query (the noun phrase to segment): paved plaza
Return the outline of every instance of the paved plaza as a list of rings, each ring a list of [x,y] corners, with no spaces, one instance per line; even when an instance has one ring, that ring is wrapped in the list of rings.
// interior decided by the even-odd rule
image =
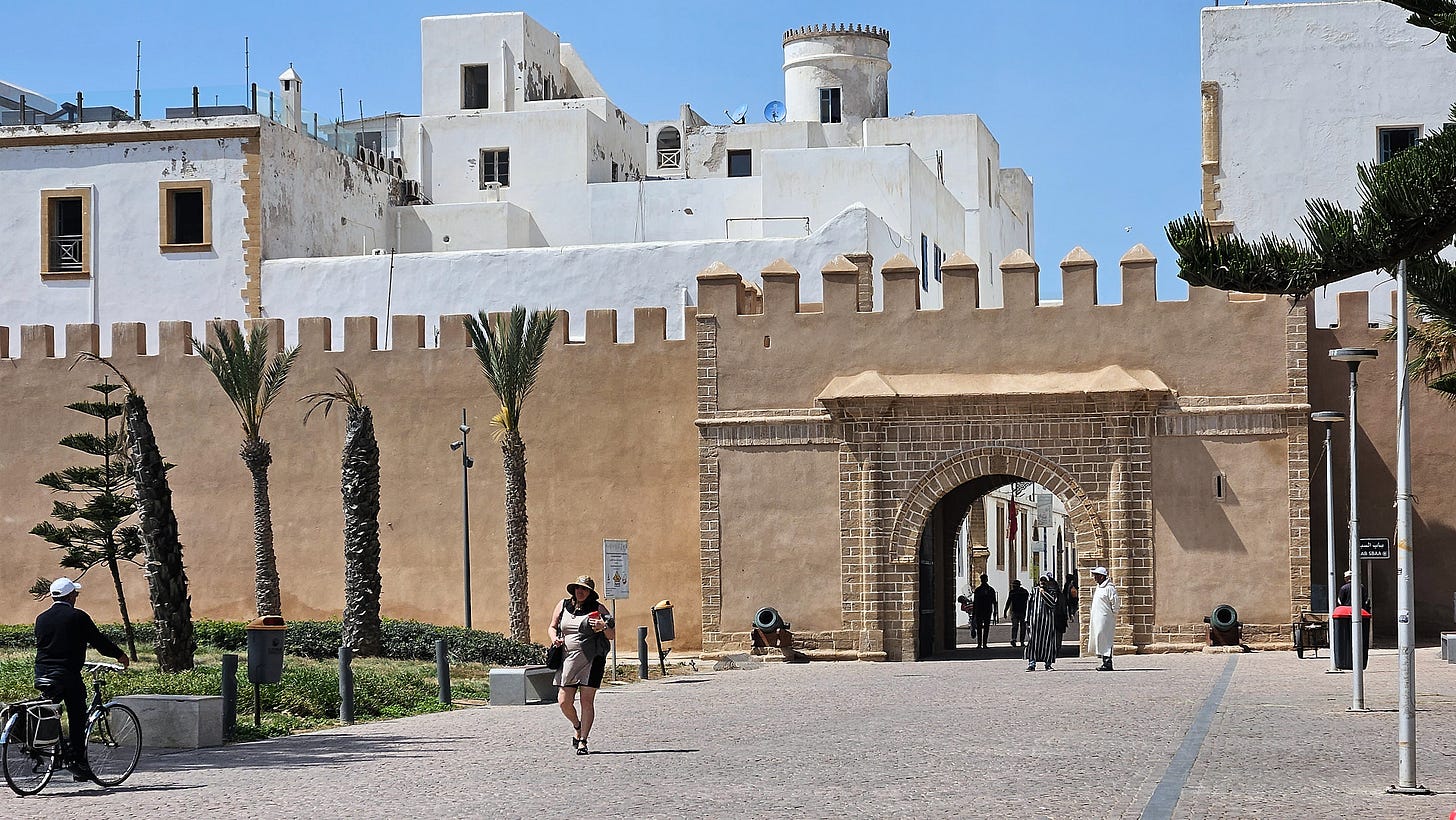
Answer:
[[[1422,784],[1442,793],[1425,798],[1384,794],[1396,774],[1395,653],[1373,652],[1367,680],[1369,713],[1349,714],[1349,676],[1324,674],[1329,662],[1281,653],[1120,656],[1114,674],[1096,673],[1090,660],[1065,658],[1053,671],[1028,674],[1017,660],[962,660],[904,664],[818,663],[692,674],[603,691],[591,757],[573,756],[569,728],[554,706],[476,708],[217,749],[144,756],[142,768],[124,787],[109,791],[60,779],[38,798],[0,798],[0,817],[355,817],[903,817],[1152,818],[1447,818],[1456,801],[1456,669],[1427,648],[1418,652],[1419,760]]]

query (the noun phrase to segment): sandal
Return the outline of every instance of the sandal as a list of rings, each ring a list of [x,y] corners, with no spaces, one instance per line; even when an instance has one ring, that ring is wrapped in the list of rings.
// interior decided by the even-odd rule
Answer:
[[[586,739],[582,739],[576,751],[576,755],[585,755],[589,754],[587,743]]]
[[[575,724],[575,731],[572,740],[572,745],[574,749],[579,748],[582,742],[581,738],[578,736],[580,731],[580,724]]]

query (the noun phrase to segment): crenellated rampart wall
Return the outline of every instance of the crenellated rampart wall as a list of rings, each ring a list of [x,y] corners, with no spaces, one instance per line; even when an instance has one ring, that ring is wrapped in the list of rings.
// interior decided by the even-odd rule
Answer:
[[[382,470],[383,607],[385,615],[457,624],[462,620],[461,461],[448,445],[457,438],[461,408],[468,410],[475,468],[469,471],[474,623],[480,628],[506,628],[502,471],[499,450],[491,439],[489,420],[497,411],[457,315],[441,317],[437,345],[423,316],[395,316],[390,330],[391,350],[376,350],[381,328],[373,317],[345,318],[342,349],[332,350],[330,319],[302,319],[294,326],[301,351],[283,398],[268,414],[263,435],[272,443],[272,504],[286,618],[337,617],[342,605],[343,570],[339,478],[342,413],[304,421],[303,394],[335,388],[334,367],[350,373],[374,412]],[[522,423],[528,454],[532,625],[538,641],[567,581],[585,573],[600,578],[602,538],[630,540],[633,597],[619,604],[623,624],[646,623],[647,606],[666,597],[675,601],[685,648],[695,644],[698,594],[693,343],[665,338],[666,309],[634,310],[635,342],[618,344],[616,311],[588,311],[585,342],[568,343],[563,315]],[[87,428],[88,419],[63,407],[86,396],[83,386],[102,380],[105,369],[52,357],[60,333],[68,353],[97,350],[102,332],[111,334],[111,359],[146,397],[163,455],[177,466],[170,475],[192,588],[194,612],[200,617],[243,618],[252,615],[253,561],[250,476],[237,455],[241,437],[237,416],[199,357],[191,352],[191,336],[205,332],[184,322],[162,322],[158,350],[147,350],[141,324],[23,327],[17,351],[0,345],[0,414],[7,434],[0,438],[0,538],[5,554],[4,584],[0,584],[0,623],[29,622],[38,608],[24,591],[37,575],[57,575],[56,554],[28,530],[50,510],[50,491],[33,483],[45,472],[78,462],[77,454],[55,444],[63,435]],[[86,605],[99,620],[116,620],[116,606],[102,573],[87,575]],[[139,570],[124,574],[132,614],[147,612],[145,582]],[[268,320],[278,340],[283,320]]]

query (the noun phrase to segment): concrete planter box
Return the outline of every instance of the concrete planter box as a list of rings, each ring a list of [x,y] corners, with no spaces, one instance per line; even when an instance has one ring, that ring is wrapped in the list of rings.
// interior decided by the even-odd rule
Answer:
[[[1440,646],[1441,658],[1451,663],[1456,663],[1456,632],[1442,632],[1440,636]]]
[[[521,668],[492,668],[489,675],[490,693],[489,701],[492,706],[507,705],[522,705],[557,702],[557,688],[553,682],[555,671],[545,666],[534,666]]]
[[[194,748],[223,745],[223,699],[218,696],[158,695],[131,695],[115,698],[116,702],[126,705],[136,712],[141,724],[143,746],[151,748]]]

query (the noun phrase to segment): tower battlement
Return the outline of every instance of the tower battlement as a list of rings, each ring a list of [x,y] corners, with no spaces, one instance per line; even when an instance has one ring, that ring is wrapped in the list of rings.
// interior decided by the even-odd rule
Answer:
[[[876,26],[861,24],[832,23],[809,25],[785,31],[783,38],[783,46],[793,42],[825,36],[858,35],[878,39],[889,45],[889,30]]]

